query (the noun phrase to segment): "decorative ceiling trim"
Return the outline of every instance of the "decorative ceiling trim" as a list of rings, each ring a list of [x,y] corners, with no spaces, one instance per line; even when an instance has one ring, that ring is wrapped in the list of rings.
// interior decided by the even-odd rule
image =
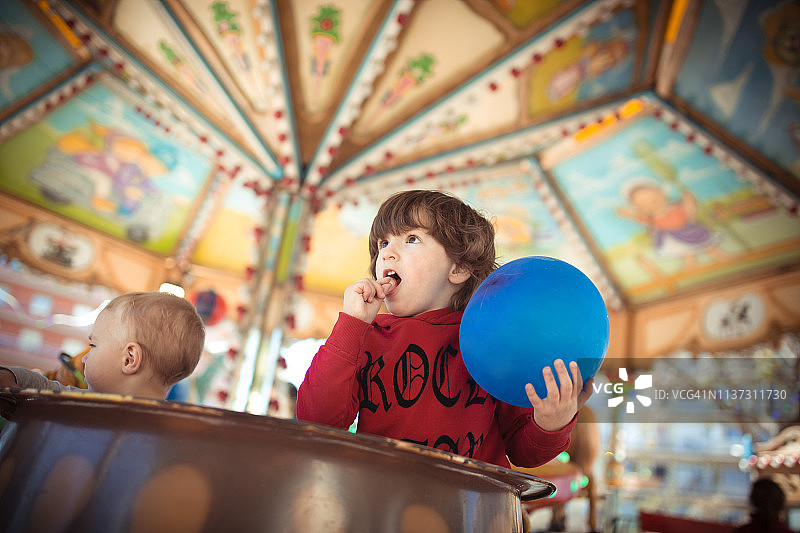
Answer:
[[[167,132],[173,132],[182,128],[204,145],[218,157],[221,165],[231,173],[243,170],[263,181],[265,187],[270,187],[274,184],[273,180],[281,177],[282,171],[269,153],[271,167],[267,168],[239,149],[236,143],[231,140],[222,132],[192,111],[176,102],[181,99],[168,87],[155,78],[132,56],[73,7],[65,4],[60,0],[52,0],[52,6],[64,19],[66,24],[90,50],[95,60],[131,89],[142,96],[145,101],[153,107],[149,114],[157,119]]]
[[[411,186],[424,186],[426,181],[438,176],[445,180],[447,175],[459,169],[489,166],[502,161],[534,156],[541,150],[593,124],[601,124],[609,114],[618,115],[630,99],[624,99],[542,124],[536,125],[507,134],[474,143],[412,163],[387,170],[356,177],[351,177],[343,171],[336,171],[319,192],[320,198],[341,203],[351,202],[363,195],[372,195],[374,190],[382,193],[391,187],[407,188]]]
[[[100,71],[96,65],[88,65],[79,71],[71,78],[58,85],[50,92],[14,113],[0,124],[0,144],[38,122],[48,113],[64,104],[71,98],[91,86],[97,81]]]
[[[782,206],[794,214],[798,215],[798,206],[800,199],[788,189],[764,172],[748,162],[720,140],[675,110],[659,97],[651,97],[650,102],[654,108],[653,113],[654,117],[667,123],[671,129],[684,135],[688,142],[703,148],[703,152],[707,155],[716,158],[722,166],[733,171],[739,179],[749,182],[757,191],[766,195],[774,205]]]
[[[409,136],[420,135],[428,123],[442,121],[456,109],[461,108],[480,91],[498,92],[498,75],[518,77],[524,68],[533,63],[541,62],[544,56],[554,49],[560,48],[573,35],[585,35],[594,23],[610,19],[615,8],[632,6],[635,0],[599,0],[582,7],[567,19],[559,23],[552,29],[535,37],[517,50],[471,79],[462,87],[407,121],[406,125],[385,136],[331,173],[327,166],[346,133],[346,129],[355,117],[368,94],[375,76],[368,78],[358,75],[353,83],[358,89],[357,95],[348,94],[342,105],[348,112],[339,112],[321,142],[321,150],[310,163],[307,183],[315,185],[321,183],[326,189],[335,188],[328,183],[335,177],[340,180],[350,181],[369,174],[386,161],[388,155],[399,151]],[[380,32],[364,62],[380,63],[381,70],[389,50],[396,46],[396,35],[387,44],[381,41],[385,36]]]
[[[265,72],[280,72],[280,76],[268,76],[269,80],[267,90],[273,94],[273,118],[276,122],[278,131],[277,138],[281,152],[278,161],[284,172],[282,180],[282,184],[287,187],[297,186],[301,183],[300,155],[295,118],[292,111],[293,107],[286,66],[281,42],[280,26],[273,21],[279,20],[274,2],[267,0],[258,0],[252,10],[253,18],[258,22],[260,31],[257,36],[257,40],[263,51],[262,68]]]

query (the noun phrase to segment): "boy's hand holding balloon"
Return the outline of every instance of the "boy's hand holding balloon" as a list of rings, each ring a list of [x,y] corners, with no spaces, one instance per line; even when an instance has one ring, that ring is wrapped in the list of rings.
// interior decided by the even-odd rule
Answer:
[[[543,399],[539,397],[534,386],[528,382],[525,387],[525,391],[534,409],[534,419],[538,426],[547,431],[558,431],[568,424],[592,393],[593,377],[583,383],[578,365],[575,361],[569,362],[569,373],[563,360],[557,359],[554,364],[558,378],[558,383],[554,380],[553,371],[549,365],[543,369],[543,375],[548,395]]]

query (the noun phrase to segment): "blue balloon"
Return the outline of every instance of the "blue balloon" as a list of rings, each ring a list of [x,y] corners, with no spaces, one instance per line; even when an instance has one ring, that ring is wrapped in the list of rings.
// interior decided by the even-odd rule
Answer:
[[[524,388],[527,383],[533,384],[540,398],[547,396],[542,371],[545,366],[552,366],[555,359],[577,362],[584,382],[598,372],[607,352],[610,334],[608,311],[601,295],[590,279],[577,268],[561,260],[542,256],[535,256],[514,260],[498,268],[481,283],[466,306],[460,326],[460,348],[466,368],[478,384],[495,398],[513,405],[531,407]]]

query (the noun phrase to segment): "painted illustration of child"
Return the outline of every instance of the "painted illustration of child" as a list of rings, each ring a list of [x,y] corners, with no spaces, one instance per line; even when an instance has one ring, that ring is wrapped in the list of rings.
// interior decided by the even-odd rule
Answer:
[[[94,187],[92,206],[98,210],[128,216],[136,212],[149,193],[154,194],[159,191],[150,178],[167,174],[168,168],[160,159],[153,154],[144,142],[116,130],[91,122],[88,133],[76,130],[62,136],[56,145],[61,152],[71,157],[79,164],[95,171],[85,174],[93,181]]]
[[[682,258],[685,268],[696,266],[698,253],[706,252],[718,259],[722,259],[726,254],[717,248],[722,240],[722,234],[707,227],[697,220],[697,201],[694,195],[688,191],[683,191],[679,199],[673,201],[664,187],[652,180],[637,178],[626,183],[623,192],[631,207],[620,207],[615,210],[618,215],[635,221],[645,226],[652,237],[655,253],[662,258]]]

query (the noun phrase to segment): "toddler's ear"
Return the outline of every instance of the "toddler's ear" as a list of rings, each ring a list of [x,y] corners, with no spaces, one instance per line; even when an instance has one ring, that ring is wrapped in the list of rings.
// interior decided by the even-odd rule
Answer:
[[[462,266],[454,265],[450,273],[449,277],[449,281],[454,284],[457,285],[461,284],[467,281],[471,277],[471,272],[466,267]]]
[[[135,342],[126,343],[122,370],[124,374],[135,374],[141,368],[143,356],[141,346]]]

